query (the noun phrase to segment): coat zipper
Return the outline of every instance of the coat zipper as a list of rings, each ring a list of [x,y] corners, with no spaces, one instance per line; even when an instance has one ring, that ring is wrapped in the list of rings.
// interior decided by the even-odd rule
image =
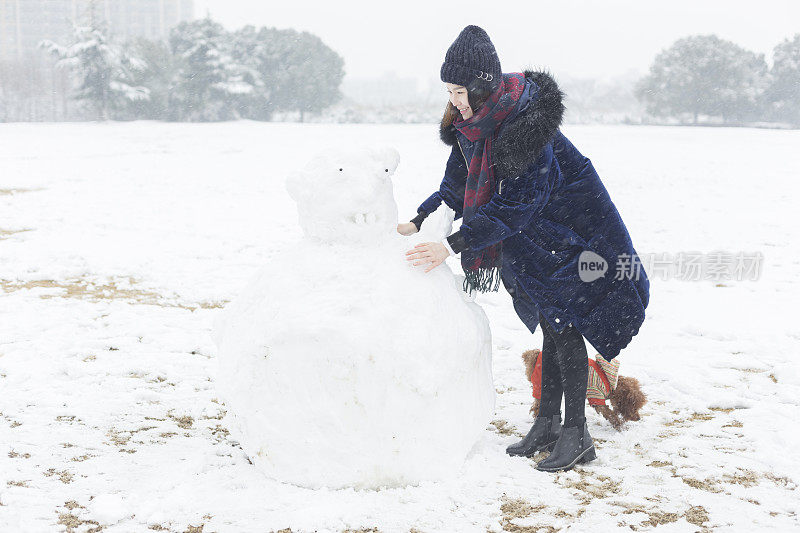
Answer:
[[[469,164],[464,153],[462,148],[460,144],[460,141],[456,138],[457,143],[464,159],[467,168],[469,168]]]

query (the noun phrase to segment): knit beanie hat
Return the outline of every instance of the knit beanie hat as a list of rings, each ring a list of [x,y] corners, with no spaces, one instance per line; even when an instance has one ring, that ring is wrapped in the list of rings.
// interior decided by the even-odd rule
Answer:
[[[455,84],[470,88],[480,87],[493,90],[500,84],[502,74],[500,62],[494,46],[485,30],[475,25],[469,25],[464,28],[446,52],[445,60],[441,67],[440,76],[443,82]]]

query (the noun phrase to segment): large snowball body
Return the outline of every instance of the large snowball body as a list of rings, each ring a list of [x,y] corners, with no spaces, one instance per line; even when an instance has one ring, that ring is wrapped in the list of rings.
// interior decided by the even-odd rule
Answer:
[[[219,349],[218,388],[228,410],[226,423],[254,464],[271,477],[307,487],[345,487],[368,488],[406,485],[455,475],[491,419],[495,407],[491,370],[491,335],[486,314],[461,289],[461,282],[444,263],[427,274],[405,260],[405,252],[417,243],[441,239],[451,228],[453,213],[444,207],[429,217],[420,233],[407,238],[396,233],[397,211],[390,179],[400,159],[396,151],[388,149],[321,154],[287,180],[287,188],[296,202],[305,238],[275,256],[221,313],[214,332]]]

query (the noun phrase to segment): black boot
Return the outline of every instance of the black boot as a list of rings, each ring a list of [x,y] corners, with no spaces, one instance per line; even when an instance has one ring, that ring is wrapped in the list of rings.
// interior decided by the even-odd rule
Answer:
[[[507,447],[506,453],[512,456],[522,456],[529,457],[542,450],[551,450],[558,440],[561,433],[561,418],[560,413],[549,417],[537,417],[533,425],[524,439],[517,443]]]
[[[536,469],[544,471],[553,472],[561,470],[568,470],[572,468],[578,463],[586,463],[595,459],[596,454],[593,442],[588,430],[588,426],[585,421],[581,426],[564,427],[558,440],[551,454],[545,459],[538,463]]]

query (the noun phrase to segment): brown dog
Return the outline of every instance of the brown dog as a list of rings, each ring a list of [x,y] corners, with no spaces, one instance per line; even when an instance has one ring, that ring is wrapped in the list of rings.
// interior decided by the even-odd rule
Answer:
[[[617,376],[618,361],[608,362],[598,354],[594,360],[589,359],[589,372],[587,396],[590,405],[599,413],[610,422],[615,429],[620,430],[624,421],[636,421],[640,419],[639,411],[646,402],[646,396],[641,390],[638,380],[630,377]],[[526,376],[533,386],[534,401],[530,411],[534,417],[538,416],[541,393],[541,350],[537,349],[526,350],[522,355],[525,366]],[[611,408],[606,405],[606,400],[610,400]]]

